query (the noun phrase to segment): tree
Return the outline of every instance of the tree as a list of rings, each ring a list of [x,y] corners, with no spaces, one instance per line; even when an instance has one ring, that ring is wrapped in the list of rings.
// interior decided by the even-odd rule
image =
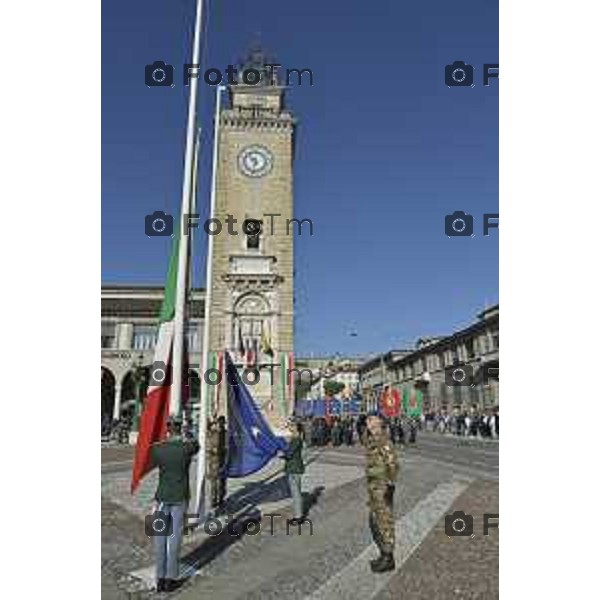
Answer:
[[[344,390],[346,384],[332,380],[328,380],[324,382],[324,389],[325,395],[329,397],[334,396]]]

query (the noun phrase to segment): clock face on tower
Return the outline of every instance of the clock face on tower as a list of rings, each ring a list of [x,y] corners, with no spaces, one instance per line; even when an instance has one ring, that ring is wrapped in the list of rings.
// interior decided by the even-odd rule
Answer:
[[[249,177],[261,177],[267,174],[271,171],[273,163],[273,157],[271,153],[266,147],[258,145],[253,145],[243,148],[238,157],[238,168],[243,174]]]

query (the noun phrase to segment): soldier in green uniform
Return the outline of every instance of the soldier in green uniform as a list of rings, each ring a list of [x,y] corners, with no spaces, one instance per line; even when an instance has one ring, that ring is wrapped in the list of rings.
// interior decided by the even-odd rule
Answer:
[[[177,417],[170,417],[167,423],[167,440],[152,445],[150,453],[152,467],[158,467],[159,474],[155,500],[149,523],[151,531],[146,533],[153,536],[156,553],[157,592],[168,592],[176,590],[179,573],[179,555],[183,530],[184,513],[190,497],[189,482],[189,466],[199,447],[196,441],[183,441],[182,436],[182,421]]]
[[[367,432],[365,436],[366,454],[366,472],[368,495],[368,505],[370,510],[369,523],[373,538],[380,551],[380,557],[370,563],[373,572],[385,572],[395,569],[394,555],[395,537],[394,531],[395,527],[393,512],[393,500],[395,485],[399,470],[398,458],[387,434],[382,427],[382,419],[376,414],[370,414],[367,419]]]

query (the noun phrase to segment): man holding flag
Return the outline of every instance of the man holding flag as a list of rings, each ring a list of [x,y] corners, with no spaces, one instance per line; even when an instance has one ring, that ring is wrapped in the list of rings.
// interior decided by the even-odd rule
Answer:
[[[191,275],[190,260],[191,248],[188,216],[195,213],[197,178],[199,159],[199,131],[197,125],[198,77],[192,77],[190,81],[188,103],[180,218],[180,223],[174,246],[160,319],[160,326],[152,371],[152,378],[143,410],[135,454],[131,488],[132,494],[146,473],[157,466],[159,470],[159,481],[156,497],[160,510],[146,518],[146,534],[164,539],[156,541],[157,557],[157,586],[160,591],[172,591],[178,571],[183,514],[189,498],[188,468],[192,457],[200,448],[198,460],[197,491],[195,513],[200,521],[205,517],[205,479],[207,408],[206,393],[202,394],[199,422],[198,444],[194,442],[184,442],[181,438],[181,417],[182,407],[189,392],[185,337]],[[190,64],[201,65],[202,0],[196,0],[196,11]]]
[[[193,456],[198,452],[199,446],[196,441],[183,441],[182,436],[182,420],[178,417],[169,417],[167,424],[167,440],[152,445],[150,452],[150,466],[159,468],[159,478],[153,514],[146,516],[146,534],[154,538],[156,554],[157,592],[170,592],[176,589],[179,576],[179,556],[182,538],[185,512],[190,498],[189,481],[189,469]]]

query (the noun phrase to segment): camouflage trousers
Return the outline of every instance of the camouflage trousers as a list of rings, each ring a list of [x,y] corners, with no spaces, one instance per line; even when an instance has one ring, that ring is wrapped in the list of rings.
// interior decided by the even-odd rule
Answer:
[[[209,490],[209,495],[211,503],[211,507],[213,510],[222,507],[226,493],[226,479],[212,475],[207,475],[207,479]]]
[[[393,514],[393,498],[388,498],[387,487],[386,483],[374,482],[368,482],[368,505],[370,510],[369,523],[373,538],[381,553],[393,553],[395,544],[395,526]]]

